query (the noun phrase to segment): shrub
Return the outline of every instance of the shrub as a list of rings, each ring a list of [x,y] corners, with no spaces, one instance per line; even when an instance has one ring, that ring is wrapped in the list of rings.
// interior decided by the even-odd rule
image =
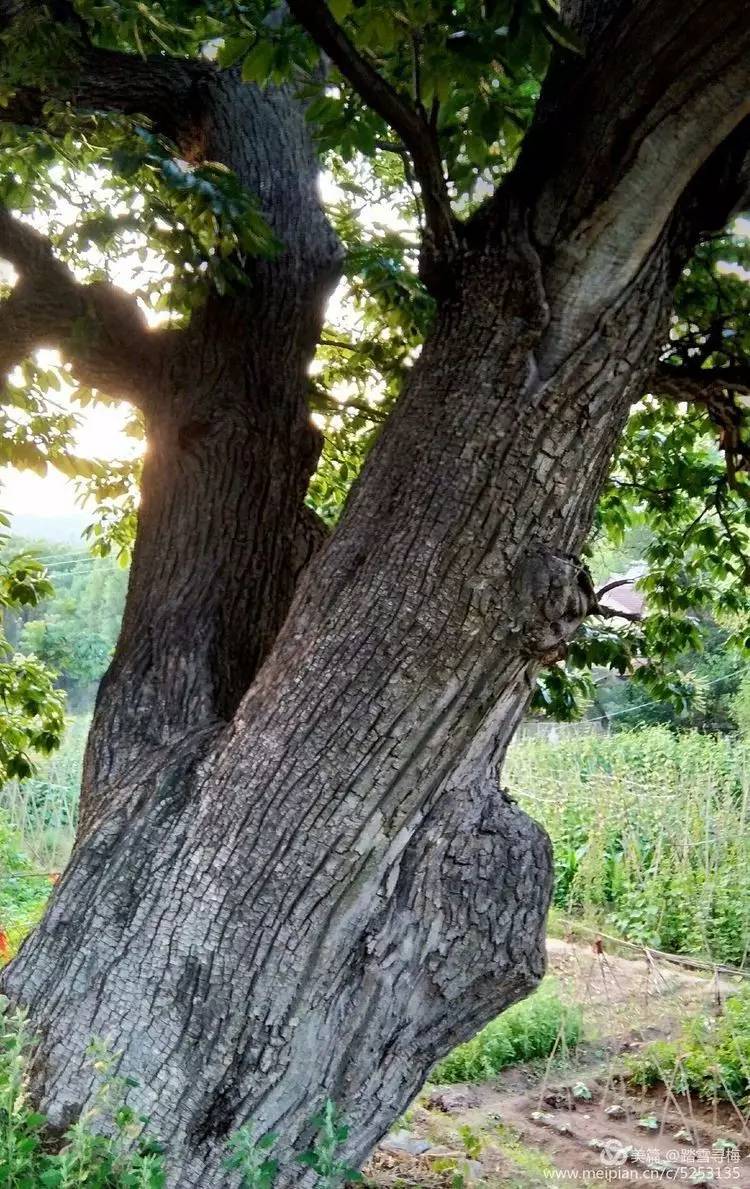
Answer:
[[[713,1101],[717,1099],[732,1101],[742,1108],[750,1107],[750,987],[744,987],[727,1001],[721,1014],[714,1016],[698,1015],[688,1022],[679,1037],[673,1041],[657,1041],[648,1045],[639,1053],[628,1058],[626,1068],[630,1081],[640,1087],[648,1087],[663,1081],[675,1094],[694,1090],[703,1100]]]
[[[490,1023],[472,1039],[456,1048],[432,1069],[431,1079],[440,1082],[480,1081],[493,1077],[500,1069],[518,1062],[547,1057],[555,1051],[564,1051],[578,1043],[581,1035],[581,1014],[579,1009],[563,1004],[551,984],[545,984],[533,995],[510,1008]]]

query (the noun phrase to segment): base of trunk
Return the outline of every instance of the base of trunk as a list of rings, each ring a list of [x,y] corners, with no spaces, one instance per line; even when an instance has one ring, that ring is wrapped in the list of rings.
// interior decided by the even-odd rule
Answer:
[[[150,1120],[148,1131],[166,1144],[170,1186],[181,1189],[237,1185],[240,1181],[222,1167],[230,1135],[250,1120],[255,1134],[278,1133],[279,1187],[301,1184],[309,1173],[295,1158],[313,1142],[312,1118],[330,1097],[351,1127],[343,1158],[357,1167],[417,1093],[437,1059],[539,983],[544,971],[544,927],[551,886],[551,852],[545,833],[497,788],[477,787],[414,824],[409,836],[386,841],[347,888],[332,885],[322,906],[311,885],[300,879],[291,912],[278,886],[275,908],[260,931],[252,909],[267,903],[268,870],[220,872],[212,868],[201,843],[197,788],[206,777],[177,765],[165,774],[128,823],[111,821],[79,846],[43,921],[3,976],[3,991],[29,1009],[31,1028],[41,1038],[33,1072],[32,1094],[57,1128],[69,1125],[90,1103],[97,1082],[85,1052],[93,1037],[103,1041],[118,1055],[117,1074],[137,1080],[127,1103]]]

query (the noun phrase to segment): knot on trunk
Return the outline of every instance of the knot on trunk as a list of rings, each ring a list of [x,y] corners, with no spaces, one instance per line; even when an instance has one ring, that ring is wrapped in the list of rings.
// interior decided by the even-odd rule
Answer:
[[[387,982],[391,1010],[400,998],[404,1020],[420,1021],[417,1032],[431,1060],[537,986],[545,971],[545,924],[552,886],[552,852],[547,834],[495,785],[495,781],[474,781],[471,790],[452,789],[446,813],[419,830],[399,860],[397,877],[388,879],[389,901],[366,940],[369,959]]]
[[[559,655],[561,645],[570,639],[585,618],[597,608],[596,595],[589,572],[580,559],[569,555],[559,555],[547,550],[539,550],[527,554],[516,572],[514,593],[519,611],[518,628],[523,638],[523,649],[526,655],[537,660],[544,660]]]

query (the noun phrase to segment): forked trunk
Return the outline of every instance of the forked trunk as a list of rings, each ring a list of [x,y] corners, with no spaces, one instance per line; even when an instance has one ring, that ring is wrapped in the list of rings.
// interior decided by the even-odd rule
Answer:
[[[245,1121],[281,1134],[282,1186],[304,1177],[293,1157],[309,1137],[309,1116],[330,1095],[353,1124],[348,1159],[359,1162],[417,1090],[435,1059],[537,983],[544,971],[544,924],[551,886],[551,859],[546,835],[500,790],[497,771],[540,664],[568,637],[591,606],[589,582],[577,558],[637,374],[622,360],[643,358],[659,330],[664,300],[642,318],[643,285],[620,310],[606,345],[597,337],[543,378],[534,361],[548,324],[538,265],[520,220],[501,249],[473,260],[439,319],[396,413],[398,437],[385,435],[372,454],[338,531],[308,567],[281,635],[228,728],[209,731],[193,754],[167,749],[160,764],[133,756],[126,783],[139,796],[117,798],[81,843],[46,917],[6,977],[10,993],[22,995],[42,1036],[36,1088],[57,1122],[76,1116],[92,1091],[84,1054],[89,1037],[104,1037],[122,1057],[120,1072],[140,1080],[132,1098],[168,1144],[172,1185],[208,1187],[232,1183],[219,1167],[226,1137]],[[648,269],[649,292],[665,292],[659,263]],[[217,483],[227,462],[217,458]]]
[[[93,1036],[121,1054],[119,1073],[139,1080],[130,1100],[167,1144],[170,1186],[207,1189],[236,1183],[221,1167],[227,1137],[243,1123],[278,1132],[282,1187],[305,1179],[293,1156],[308,1144],[310,1115],[330,1096],[352,1124],[346,1155],[356,1165],[409,1101],[438,1057],[539,982],[544,970],[544,927],[553,871],[547,837],[499,787],[498,769],[542,663],[550,663],[593,605],[590,583],[579,557],[619,433],[664,337],[674,277],[702,228],[722,226],[746,184],[747,105],[731,98],[746,86],[747,20],[738,0],[724,9],[701,0],[598,4],[567,0],[560,9],[592,42],[589,53],[552,69],[516,172],[475,217],[429,252],[431,281],[442,297],[436,324],[331,538],[307,565],[293,599],[302,496],[316,454],[304,410],[305,375],[339,257],[315,196],[315,166],[301,113],[286,91],[243,89],[231,73],[213,78],[200,132],[206,156],[225,161],[260,198],[285,251],[257,267],[246,295],[210,302],[177,349],[165,351],[157,399],[143,398],[150,436],[141,521],[122,638],[98,706],[89,750],[80,841],[46,916],[2,979],[5,991],[28,1007],[40,1041],[32,1088],[56,1125],[74,1120],[92,1096],[93,1075],[84,1054]]]

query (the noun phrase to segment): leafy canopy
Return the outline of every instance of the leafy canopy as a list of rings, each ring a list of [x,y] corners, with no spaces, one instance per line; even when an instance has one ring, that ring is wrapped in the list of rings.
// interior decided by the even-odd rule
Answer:
[[[145,117],[74,103],[92,48],[131,54],[134,61],[213,62],[213,69],[236,72],[246,85],[299,87],[322,161],[328,212],[346,250],[346,266],[310,376],[310,405],[326,437],[308,500],[329,526],[336,522],[351,486],[418,353],[432,319],[433,302],[418,276],[418,256],[426,215],[413,154],[333,66],[322,76],[318,49],[306,32],[271,0],[142,3],[75,0],[54,10],[33,5],[0,33],[0,202],[47,233],[56,253],[84,281],[111,280],[130,289],[153,324],[185,327],[210,290],[229,295],[252,283],[253,259],[279,250],[253,196],[221,162],[185,160],[181,147]],[[657,385],[635,407],[599,509],[591,547],[593,567],[636,527],[643,532],[648,614],[638,625],[593,618],[580,630],[564,662],[546,671],[540,682],[537,704],[569,717],[591,696],[591,665],[631,674],[651,694],[686,701],[691,693],[689,675],[679,673],[678,659],[699,644],[701,617],[717,619],[726,629],[739,656],[750,649],[748,418],[740,389],[724,390],[720,403],[666,398]],[[515,161],[553,51],[574,60],[584,49],[550,0],[403,0],[386,6],[374,0],[331,0],[328,9],[360,56],[421,116],[442,163],[448,202],[463,217],[484,200]],[[78,477],[98,506],[92,533],[95,549],[126,554],[134,529],[138,463],[107,464],[75,456],[75,414],[59,397],[61,390],[81,406],[110,396],[75,384],[65,363],[30,359],[6,381],[0,419],[2,461],[42,470],[50,464]],[[664,362],[694,370],[749,368],[750,237],[740,223],[701,247],[680,281]],[[30,90],[36,95],[33,118],[25,118]]]

